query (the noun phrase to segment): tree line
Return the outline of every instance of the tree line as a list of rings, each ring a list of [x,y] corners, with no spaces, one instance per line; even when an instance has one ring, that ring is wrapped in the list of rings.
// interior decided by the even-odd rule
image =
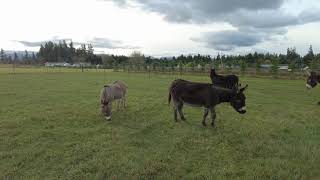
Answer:
[[[98,64],[102,64],[102,60],[101,56],[94,54],[94,50],[92,44],[81,44],[79,48],[75,48],[72,41],[67,44],[64,40],[57,43],[50,41],[44,43],[40,45],[40,49],[37,53],[33,52],[29,53],[26,49],[23,56],[19,55],[15,52],[10,55],[6,53],[2,48],[0,51],[0,63],[6,63],[13,64],[11,63],[32,64],[42,64],[48,62],[65,62],[73,64],[74,63],[83,63]]]
[[[59,41],[59,43],[55,43],[50,41],[45,43],[41,45],[39,51],[37,55],[41,62],[58,62],[77,63],[81,63],[102,64],[102,60],[101,56],[95,55],[94,52],[93,46],[90,44],[81,44],[79,48],[75,48],[72,41],[71,41],[68,45],[64,39],[63,41]]]
[[[37,56],[35,52],[28,52],[26,49],[23,54],[22,56],[20,52],[19,56],[17,52],[9,53],[11,54],[6,53],[1,47],[0,52],[0,63],[12,64],[14,63],[23,62],[25,64],[34,64],[39,63],[38,60]]]
[[[241,67],[239,68],[254,67],[259,67],[263,64],[270,64],[274,66],[281,64],[287,64],[292,69],[300,69],[306,66],[316,69],[319,67],[320,58],[320,54],[315,54],[311,45],[310,46],[308,52],[303,56],[297,53],[296,48],[288,48],[286,54],[258,53],[259,52],[250,53],[243,55],[223,55],[219,54],[215,56],[197,54],[195,55],[185,55],[157,58],[143,55],[141,52],[135,51],[130,56],[118,55],[94,54],[94,50],[92,44],[82,44],[77,48],[75,48],[73,42],[67,43],[64,40],[57,43],[49,41],[40,46],[38,53],[28,53],[27,50],[22,58],[23,60],[18,62],[29,64],[36,64],[48,62],[57,62],[78,63],[84,62],[95,65],[100,64],[106,67],[112,67],[122,65],[124,64],[162,66],[166,67],[181,66],[194,68],[196,66],[203,66],[209,64],[217,68],[221,67],[226,68]],[[16,63],[19,57],[15,52],[13,56],[7,56],[2,48],[0,54],[0,63]]]
[[[221,67],[229,69],[236,67],[244,68],[248,67],[252,67],[259,68],[263,64],[268,64],[277,68],[279,64],[284,64],[288,65],[290,69],[300,69],[308,66],[314,69],[319,68],[320,60],[320,54],[314,54],[312,46],[310,46],[308,52],[303,56],[297,53],[296,48],[288,48],[286,54],[282,54],[260,53],[256,52],[243,55],[223,55],[219,54],[216,56],[212,57],[209,55],[203,55],[199,54],[195,55],[184,55],[169,57],[156,58],[149,56],[145,56],[139,52],[134,52],[129,56],[101,55],[103,64],[111,67],[116,65],[117,66],[122,64],[145,65],[151,65],[169,67],[176,66],[174,67],[180,66],[193,68],[197,66],[204,66],[209,64],[217,68]]]

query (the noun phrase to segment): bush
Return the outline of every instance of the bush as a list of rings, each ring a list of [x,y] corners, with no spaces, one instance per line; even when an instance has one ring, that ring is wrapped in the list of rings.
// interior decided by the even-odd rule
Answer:
[[[271,69],[270,69],[272,74],[273,74],[274,77],[277,77],[279,68],[279,60],[278,59],[274,59],[270,62],[272,63]]]
[[[261,71],[261,67],[262,61],[263,60],[259,59],[256,61],[255,67],[256,71],[256,73],[259,73]]]
[[[241,60],[240,63],[240,70],[242,75],[244,75],[246,71],[247,67],[247,64],[245,60]]]
[[[313,70],[317,70],[319,66],[319,62],[315,59],[313,59],[310,63],[310,69]]]

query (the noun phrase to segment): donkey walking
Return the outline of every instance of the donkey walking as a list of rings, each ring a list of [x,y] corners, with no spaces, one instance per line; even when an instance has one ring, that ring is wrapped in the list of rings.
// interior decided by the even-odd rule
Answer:
[[[177,122],[177,113],[179,113],[181,120],[186,120],[183,114],[182,109],[184,104],[199,107],[204,107],[204,112],[202,122],[203,126],[206,126],[206,119],[210,110],[211,116],[212,122],[211,124],[214,128],[215,124],[216,113],[215,110],[215,106],[221,103],[226,102],[230,102],[230,104],[238,113],[242,114],[246,113],[245,102],[246,97],[243,93],[248,86],[248,85],[242,88],[234,90],[213,86],[212,84],[206,83],[202,83],[192,82],[180,79],[178,79],[173,81],[169,89],[169,95],[168,99],[169,105],[172,97],[174,106],[174,118]]]
[[[126,107],[126,100],[127,86],[124,82],[120,81],[116,81],[111,84],[107,85],[105,85],[102,89],[100,95],[101,111],[107,120],[111,120],[112,103],[113,101],[118,100],[117,106],[119,109],[119,106],[124,107],[122,108]]]

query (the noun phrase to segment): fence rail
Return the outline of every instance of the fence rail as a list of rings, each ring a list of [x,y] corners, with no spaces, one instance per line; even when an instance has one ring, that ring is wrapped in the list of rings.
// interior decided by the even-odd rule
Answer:
[[[20,64],[13,65],[7,64],[5,65],[0,65],[0,72],[14,73],[19,72],[25,71],[29,72],[76,72],[99,71],[104,71],[107,69],[116,72],[139,73],[149,73],[149,77],[152,74],[161,74],[159,73],[168,74],[183,75],[187,74],[202,75],[208,75],[211,69],[211,66],[192,67],[188,67],[170,66],[172,67],[157,65],[140,65],[126,64],[110,66],[95,66],[95,65],[83,67],[48,67],[37,65],[18,65]],[[257,69],[252,67],[248,67],[244,70],[239,67],[237,68],[220,68],[216,71],[221,74],[232,74],[248,76],[268,76],[270,77],[281,78],[298,79],[305,78],[307,75],[304,70],[299,70],[291,71],[280,69],[274,72],[269,68],[265,68]]]
[[[143,73],[151,73],[155,74],[159,73],[174,74],[181,74],[179,75],[188,74],[193,74],[206,75],[210,73],[211,67],[209,66],[204,66],[200,68],[188,67],[176,67],[154,66],[156,67],[148,66],[141,66],[123,65],[121,66],[115,66],[112,68],[114,72]],[[283,69],[278,69],[277,71],[273,71],[269,68],[262,68],[257,70],[256,68],[249,67],[244,70],[241,70],[241,68],[221,68],[217,69],[217,72],[221,74],[232,74],[248,76],[270,76],[276,78],[286,78],[295,79],[304,78],[308,75],[307,74],[304,70],[297,70],[291,71]]]

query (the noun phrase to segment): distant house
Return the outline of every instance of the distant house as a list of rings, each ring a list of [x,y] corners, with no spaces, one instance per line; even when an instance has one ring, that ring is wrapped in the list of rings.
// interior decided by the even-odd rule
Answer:
[[[289,69],[288,65],[279,65],[278,68],[280,70],[289,70]],[[260,67],[262,68],[269,69],[273,66],[270,64],[262,64]]]
[[[288,65],[280,65],[279,68],[279,70],[289,70],[289,69]]]
[[[46,62],[45,65],[47,67],[88,67],[92,64],[88,63],[78,63],[72,64],[65,62]]]
[[[267,68],[265,69],[271,68],[272,65],[270,64],[261,64],[260,67],[263,68]]]
[[[71,64],[64,62],[46,62],[45,65],[47,67],[65,67]]]
[[[89,63],[75,63],[70,66],[74,67],[89,67],[92,65]]]

